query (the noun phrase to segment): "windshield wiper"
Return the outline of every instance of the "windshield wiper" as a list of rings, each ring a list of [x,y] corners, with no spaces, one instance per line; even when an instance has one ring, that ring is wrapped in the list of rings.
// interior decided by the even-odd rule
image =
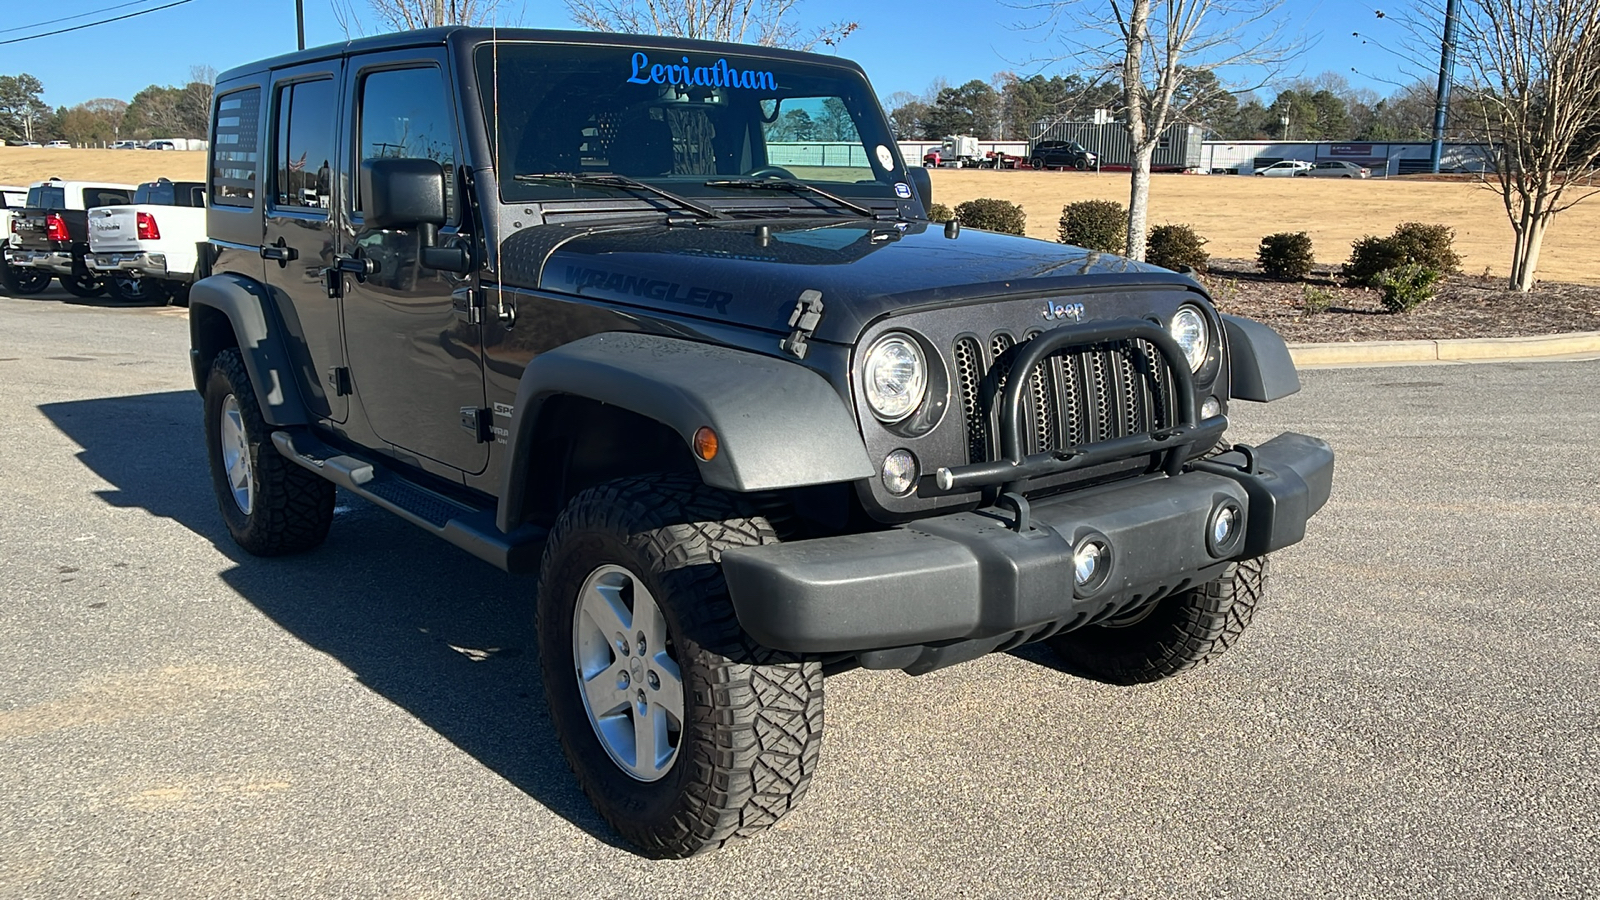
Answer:
[[[549,180],[567,181],[581,184],[612,187],[651,194],[674,203],[705,218],[727,218],[726,214],[715,209],[666,190],[629,177],[612,173],[534,173],[513,175],[514,180],[526,182]]]
[[[712,180],[704,182],[705,186],[759,190],[779,190],[794,193],[811,193],[859,214],[874,219],[878,218],[878,213],[867,207],[860,205],[805,182],[781,178],[765,179],[732,179]]]

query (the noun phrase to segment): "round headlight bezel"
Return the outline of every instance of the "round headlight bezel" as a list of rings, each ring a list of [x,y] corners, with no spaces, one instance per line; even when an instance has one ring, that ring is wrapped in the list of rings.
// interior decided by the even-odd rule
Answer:
[[[907,333],[891,332],[876,339],[867,350],[861,370],[862,390],[866,405],[873,415],[886,424],[894,424],[910,418],[926,402],[930,378],[927,356],[919,342]],[[914,376],[909,380],[904,394],[908,402],[889,404],[883,402],[883,397],[875,388],[878,383],[874,369],[886,362],[883,355],[895,346],[909,350],[909,358],[913,360]]]
[[[1184,304],[1174,313],[1168,325],[1168,332],[1183,352],[1192,372],[1198,373],[1206,364],[1211,350],[1211,329],[1208,317],[1196,305]],[[1185,335],[1190,333],[1194,334],[1192,346],[1185,343]],[[1184,326],[1185,320],[1192,321],[1192,327]]]

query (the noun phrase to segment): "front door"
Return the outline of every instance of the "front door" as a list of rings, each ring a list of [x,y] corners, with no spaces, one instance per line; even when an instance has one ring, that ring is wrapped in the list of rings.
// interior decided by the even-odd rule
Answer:
[[[440,163],[446,175],[448,223],[439,232],[438,242],[449,242],[460,229],[462,209],[458,171],[461,144],[442,55],[388,54],[365,58],[350,74],[347,90],[352,97],[350,169],[345,179],[347,223],[341,236],[341,255],[371,260],[377,271],[362,277],[342,275],[346,346],[357,397],[375,434],[426,469],[429,460],[469,474],[483,471],[488,458],[488,444],[480,442],[470,414],[483,407],[482,326],[457,315],[451,291],[467,285],[466,276],[421,267],[418,229],[390,230],[368,228],[363,221],[360,175],[362,160],[378,158],[422,158]]]
[[[340,329],[339,300],[328,292],[325,274],[335,255],[336,238],[330,217],[337,190],[330,173],[336,154],[343,70],[341,59],[275,72],[269,94],[268,187],[265,193],[264,241],[261,247],[267,283],[292,339],[289,344],[313,414],[343,423],[348,415],[348,379],[342,377],[345,361]]]

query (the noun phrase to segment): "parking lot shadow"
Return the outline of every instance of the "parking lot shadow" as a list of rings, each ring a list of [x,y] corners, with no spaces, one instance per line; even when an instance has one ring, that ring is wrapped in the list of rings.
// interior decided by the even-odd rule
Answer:
[[[329,541],[310,553],[274,559],[253,558],[233,544],[218,513],[202,444],[200,397],[181,391],[49,404],[39,408],[64,433],[82,447],[78,459],[112,486],[96,493],[112,506],[141,508],[177,522],[214,544],[233,563],[219,574],[237,593],[297,638],[337,660],[374,691],[405,710],[529,796],[602,841],[624,847],[577,788],[554,737],[542,693],[532,619],[534,580],[504,573],[364,502],[341,492]]]

